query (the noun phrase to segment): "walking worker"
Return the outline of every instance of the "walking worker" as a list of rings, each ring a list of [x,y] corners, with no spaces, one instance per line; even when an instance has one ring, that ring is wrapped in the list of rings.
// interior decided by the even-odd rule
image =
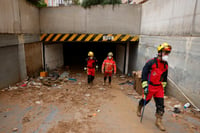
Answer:
[[[139,102],[139,104],[137,110],[137,114],[140,118],[141,116],[141,110],[144,105],[144,101],[146,105],[151,99],[153,95],[156,106],[156,114],[155,112],[156,120],[156,125],[161,131],[165,131],[166,130],[163,124],[162,123],[162,119],[164,112],[164,91],[167,84],[168,66],[168,55],[170,54],[172,47],[167,43],[161,43],[157,48],[158,53],[157,57],[153,58],[146,62],[145,66],[143,67],[142,76],[142,83],[143,93],[143,97]],[[143,98],[146,96],[146,99]]]
[[[109,77],[109,87],[111,87],[111,79],[113,70],[114,70],[114,74],[116,74],[116,64],[114,60],[113,59],[113,53],[111,52],[109,52],[107,58],[103,61],[102,68],[102,73],[104,73],[104,81],[103,85],[105,85],[107,77],[108,75]]]
[[[84,67],[84,70],[87,70],[88,80],[88,89],[90,89],[93,83],[93,82],[95,75],[95,69],[98,69],[97,60],[94,56],[94,53],[91,51],[89,51],[88,54],[88,58],[86,58],[87,66],[88,67]]]

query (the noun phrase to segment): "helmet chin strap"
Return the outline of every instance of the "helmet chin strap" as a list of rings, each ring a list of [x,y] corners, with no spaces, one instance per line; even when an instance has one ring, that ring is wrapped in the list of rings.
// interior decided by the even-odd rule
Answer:
[[[162,51],[158,53],[158,57],[162,62]]]

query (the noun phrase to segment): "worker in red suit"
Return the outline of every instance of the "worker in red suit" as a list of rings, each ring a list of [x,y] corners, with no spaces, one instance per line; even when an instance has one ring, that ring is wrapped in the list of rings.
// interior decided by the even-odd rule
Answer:
[[[88,58],[86,58],[87,66],[83,68],[85,69],[83,70],[87,70],[88,80],[88,89],[90,89],[93,83],[93,82],[95,75],[95,69],[98,69],[97,60],[94,56],[94,53],[91,51],[89,51],[88,54]]]
[[[109,52],[107,58],[103,61],[102,68],[102,73],[104,73],[104,80],[103,85],[105,85],[107,77],[108,75],[109,79],[109,87],[111,87],[111,79],[113,71],[114,71],[114,74],[116,74],[116,64],[113,58],[113,53],[111,52]]]
[[[139,104],[137,110],[137,114],[140,118],[141,114],[141,110],[144,105],[148,104],[152,97],[154,97],[154,99],[156,106],[156,111],[155,115],[156,117],[156,125],[161,131],[165,131],[166,130],[162,122],[162,118],[164,113],[164,91],[167,84],[168,67],[168,63],[167,60],[172,48],[168,43],[162,43],[158,47],[157,46],[158,56],[146,62],[145,66],[143,67],[142,74],[142,83],[143,93],[143,97],[139,102]],[[146,100],[145,98],[146,96]]]

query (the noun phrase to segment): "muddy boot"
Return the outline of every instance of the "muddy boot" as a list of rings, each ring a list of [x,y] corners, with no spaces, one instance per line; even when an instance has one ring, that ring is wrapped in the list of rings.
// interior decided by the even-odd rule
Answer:
[[[110,82],[108,87],[111,88],[112,88],[111,84]]]
[[[91,89],[91,84],[88,84],[87,87],[89,89]]]
[[[138,105],[137,109],[137,113],[136,111],[138,117],[141,117],[141,112],[142,106]]]
[[[165,131],[166,130],[163,124],[162,123],[162,116],[158,114],[154,115],[156,116],[156,123],[155,123],[158,128],[162,131]]]

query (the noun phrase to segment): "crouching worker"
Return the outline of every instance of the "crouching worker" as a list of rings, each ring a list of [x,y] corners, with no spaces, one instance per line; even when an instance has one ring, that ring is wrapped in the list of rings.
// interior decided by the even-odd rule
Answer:
[[[155,123],[158,128],[162,131],[164,131],[166,130],[162,122],[162,118],[164,113],[164,90],[167,84],[168,67],[168,63],[167,61],[169,53],[170,55],[171,49],[172,49],[170,45],[166,43],[163,43],[157,47],[158,55],[158,56],[146,62],[145,66],[143,67],[142,74],[142,83],[143,93],[143,97],[139,102],[139,104],[137,110],[137,114],[140,118],[141,114],[141,110],[144,105],[144,103],[145,99],[144,98],[146,94],[146,101],[145,103],[148,104],[152,97],[153,96],[155,101],[156,107],[156,111],[155,115],[156,117],[156,121]]]

